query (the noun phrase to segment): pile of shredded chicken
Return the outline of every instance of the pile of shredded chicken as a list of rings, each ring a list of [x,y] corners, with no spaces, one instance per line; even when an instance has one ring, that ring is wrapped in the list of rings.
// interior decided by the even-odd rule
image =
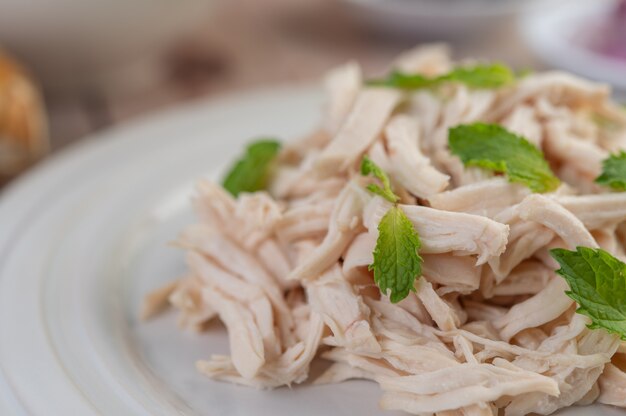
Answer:
[[[421,415],[454,416],[550,414],[563,407],[596,402],[626,407],[626,343],[604,331],[588,329],[588,318],[575,312],[575,302],[566,295],[567,281],[554,273],[559,266],[548,254],[549,248],[601,247],[623,261],[626,257],[626,193],[611,193],[593,182],[601,171],[601,161],[614,151],[626,148],[626,113],[611,101],[609,88],[560,72],[535,73],[501,89],[470,89],[460,83],[408,93],[389,88],[366,87],[358,64],[350,63],[330,72],[324,80],[328,95],[323,127],[309,137],[285,145],[268,191],[244,194],[235,199],[216,183],[200,181],[193,203],[200,221],[182,232],[176,243],[187,251],[188,275],[149,296],[144,311],[148,316],[169,302],[180,310],[180,325],[201,330],[208,321],[218,317],[228,329],[231,356],[215,355],[197,363],[197,369],[211,378],[259,388],[271,388],[305,382],[312,359],[320,357],[333,363],[313,384],[336,383],[350,379],[368,379],[377,382],[382,390],[381,407]],[[479,168],[467,168],[448,150],[448,128],[476,121],[498,123],[540,147],[563,184],[555,193],[537,194]],[[365,154],[389,174],[403,210],[413,224],[422,242],[423,274],[408,297],[395,305],[379,290],[369,269],[378,234],[377,225],[390,204],[366,190],[357,168]],[[444,45],[420,47],[401,56],[392,66],[407,72],[435,75],[449,71],[453,64]]]

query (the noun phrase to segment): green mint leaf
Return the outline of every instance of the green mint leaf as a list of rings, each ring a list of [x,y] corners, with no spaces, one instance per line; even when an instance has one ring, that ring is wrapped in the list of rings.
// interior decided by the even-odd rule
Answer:
[[[384,198],[393,203],[397,202],[400,198],[391,191],[390,181],[388,175],[367,156],[364,156],[361,164],[360,171],[363,176],[372,175],[381,181],[383,186],[381,187],[375,184],[370,184],[366,187],[370,192],[374,193]]]
[[[437,83],[436,78],[429,78],[419,74],[408,74],[397,71],[394,71],[389,74],[387,78],[367,81],[366,84],[372,86],[382,86],[408,90],[411,90],[436,87]]]
[[[460,125],[449,130],[449,145],[451,152],[459,157],[466,166],[477,166],[507,175],[509,181],[522,183],[527,186],[534,192],[547,192],[555,190],[560,184],[559,179],[554,175],[540,150],[524,138],[511,133],[501,126],[493,124],[475,123],[468,125]]]
[[[223,187],[233,195],[237,196],[242,192],[253,192],[265,189],[270,175],[274,160],[278,154],[281,146],[278,141],[270,139],[261,139],[248,145],[245,153],[232,167],[223,182]]]
[[[497,64],[480,65],[456,67],[451,72],[435,77],[428,77],[421,74],[408,74],[397,71],[392,72],[387,78],[368,81],[366,85],[377,86],[383,86],[409,90],[437,87],[445,83],[456,82],[464,84],[471,88],[487,89],[503,87],[515,81],[515,75],[512,70],[504,65],[496,63]]]
[[[618,191],[626,191],[626,152],[622,151],[620,153],[611,155],[602,162],[602,173],[595,181],[595,182],[609,187]]]
[[[515,76],[511,69],[504,65],[496,63],[489,65],[479,65],[468,67],[458,67],[454,69],[448,74],[438,77],[438,82],[457,82],[462,83],[471,88],[482,88],[486,89],[497,88],[513,83]]]
[[[418,235],[411,222],[400,208],[394,205],[385,213],[378,226],[379,235],[373,254],[374,261],[368,268],[374,271],[374,279],[382,294],[386,294],[390,290],[390,299],[392,303],[396,303],[408,296],[410,290],[414,290],[415,279],[421,275],[421,268],[422,260],[418,253],[421,243]]]
[[[575,251],[556,249],[551,250],[551,256],[562,266],[556,272],[566,280],[572,290],[565,293],[579,304],[578,313],[588,316],[592,322],[589,327],[593,329],[603,328],[609,332],[618,334],[622,340],[626,340],[626,265],[604,250],[584,247],[577,247]]]

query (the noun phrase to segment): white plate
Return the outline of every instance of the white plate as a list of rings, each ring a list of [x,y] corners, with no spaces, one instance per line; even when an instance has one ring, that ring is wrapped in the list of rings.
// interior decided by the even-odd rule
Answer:
[[[318,120],[321,96],[310,88],[292,88],[228,98],[214,103],[201,103],[99,135],[44,163],[9,189],[0,200],[0,415],[68,416],[201,415],[377,415],[378,386],[359,380],[335,386],[302,386],[262,391],[215,382],[195,373],[194,360],[227,350],[227,340],[218,324],[206,334],[180,333],[173,312],[147,323],[138,322],[137,315],[143,295],[185,271],[181,253],[166,246],[183,225],[193,220],[187,201],[193,181],[202,176],[213,175],[237,154],[246,140],[264,133],[293,138],[310,130]],[[593,414],[606,416],[624,414],[616,409],[593,407]],[[566,415],[588,415],[591,408],[566,411]]]

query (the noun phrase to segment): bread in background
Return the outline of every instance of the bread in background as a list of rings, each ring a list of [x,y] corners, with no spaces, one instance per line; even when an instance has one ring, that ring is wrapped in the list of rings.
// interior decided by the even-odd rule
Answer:
[[[41,96],[37,88],[21,66],[14,60],[0,50],[0,185],[6,182],[46,154],[49,147],[47,123]]]

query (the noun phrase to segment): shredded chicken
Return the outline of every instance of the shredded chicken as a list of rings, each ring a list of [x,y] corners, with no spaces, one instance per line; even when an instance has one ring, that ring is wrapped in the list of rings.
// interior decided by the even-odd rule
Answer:
[[[421,153],[419,146],[419,127],[415,119],[406,115],[398,115],[391,120],[385,130],[389,155],[390,173],[404,188],[415,196],[424,198],[442,191],[447,187],[449,180],[448,176],[439,172],[430,164],[430,160]]]
[[[231,355],[214,355],[197,363],[197,370],[214,379],[259,388],[275,388],[305,382],[313,359],[322,358],[332,363],[313,384],[337,383],[356,378],[378,383],[382,391],[381,407],[417,415],[451,416],[548,415],[564,407],[596,402],[626,408],[626,343],[601,329],[589,329],[590,319],[576,312],[575,302],[565,294],[569,287],[548,251],[553,248],[601,247],[620,259],[626,258],[626,193],[611,192],[595,183],[603,158],[618,149],[626,149],[626,115],[611,102],[608,87],[559,72],[532,74],[500,89],[473,89],[461,83],[449,83],[440,88],[403,92],[393,88],[365,86],[360,67],[352,62],[331,71],[324,82],[328,98],[321,128],[307,137],[283,146],[266,192],[242,193],[236,199],[214,182],[200,181],[193,202],[199,221],[184,230],[174,244],[187,251],[188,274],[147,295],[142,316],[154,315],[170,304],[180,311],[180,326],[200,331],[217,317],[227,328]],[[448,128],[476,121],[500,124],[539,148],[563,183],[556,191],[540,195],[502,175],[476,167],[467,167],[448,149]],[[357,170],[365,154],[388,174],[400,208],[412,224],[420,239],[421,272],[408,296],[396,304],[380,291],[371,269],[381,221],[393,204],[365,189],[371,178],[363,178]],[[435,77],[454,68],[446,45],[421,46],[398,57],[391,68]],[[612,122],[610,131],[593,121],[598,115]]]
[[[322,176],[328,176],[348,170],[357,161],[359,157],[379,136],[392,112],[402,97],[398,91],[382,88],[368,88],[360,92],[351,110],[334,139],[323,150],[316,161],[317,172]]]
[[[528,189],[520,185],[508,182],[505,178],[497,178],[489,179],[458,187],[453,190],[444,192],[428,197],[427,199],[431,207],[441,210],[469,213],[493,218],[505,209],[522,201],[530,192]]]

